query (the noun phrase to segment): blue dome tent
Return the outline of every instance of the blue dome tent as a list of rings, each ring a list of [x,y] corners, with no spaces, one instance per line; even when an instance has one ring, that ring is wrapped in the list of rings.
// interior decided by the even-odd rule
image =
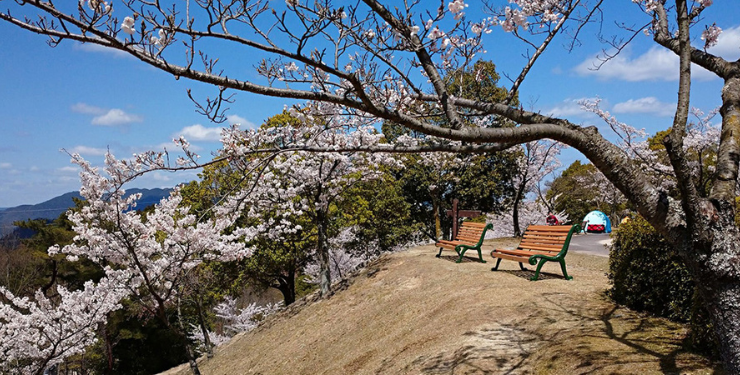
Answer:
[[[607,215],[600,211],[596,210],[590,212],[584,217],[583,222],[585,223],[583,229],[587,232],[612,233],[611,222]]]

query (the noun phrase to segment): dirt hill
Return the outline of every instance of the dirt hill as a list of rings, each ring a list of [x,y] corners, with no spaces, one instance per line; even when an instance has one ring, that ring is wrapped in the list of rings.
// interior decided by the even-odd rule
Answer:
[[[545,265],[545,279],[535,282],[528,281],[533,272],[519,271],[515,262],[502,262],[502,271],[490,272],[491,262],[484,264],[468,261],[456,265],[452,256],[435,259],[436,249],[431,246],[421,246],[402,252],[382,257],[352,279],[342,284],[333,296],[323,300],[311,295],[269,319],[256,330],[238,336],[218,349],[213,359],[200,361],[201,372],[208,375],[261,374],[583,374],[597,373],[616,374],[714,373],[715,369],[705,358],[680,351],[680,343],[686,332],[683,326],[661,319],[651,318],[614,305],[602,296],[607,286],[607,259],[570,252],[567,257],[568,271],[575,280],[564,281],[557,264]],[[490,246],[515,246],[516,241],[503,239],[488,241]],[[164,374],[190,374],[188,366],[181,366]]]

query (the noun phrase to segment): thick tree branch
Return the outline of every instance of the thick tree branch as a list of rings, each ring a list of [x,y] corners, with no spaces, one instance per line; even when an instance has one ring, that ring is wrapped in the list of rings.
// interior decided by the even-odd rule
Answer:
[[[677,183],[682,195],[682,204],[688,227],[693,230],[698,223],[697,215],[699,203],[699,198],[692,177],[692,170],[689,166],[683,146],[687,123],[690,103],[691,71],[689,27],[688,8],[685,0],[676,0],[676,9],[678,16],[679,33],[678,38],[680,47],[679,58],[679,84],[678,101],[671,132],[663,141],[677,178]]]

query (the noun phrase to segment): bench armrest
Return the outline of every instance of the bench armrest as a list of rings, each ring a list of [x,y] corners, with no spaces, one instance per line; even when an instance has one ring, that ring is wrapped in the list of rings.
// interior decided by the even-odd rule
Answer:
[[[555,256],[550,256],[539,254],[538,255],[534,255],[530,257],[528,261],[530,265],[535,265],[538,263],[538,259],[544,259],[548,261],[554,261],[554,262],[558,261],[563,257],[559,256],[562,254],[553,255]]]

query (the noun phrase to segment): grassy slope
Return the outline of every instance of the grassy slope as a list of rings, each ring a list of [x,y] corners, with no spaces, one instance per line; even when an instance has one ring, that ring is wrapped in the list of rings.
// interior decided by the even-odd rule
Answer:
[[[567,282],[561,278],[557,264],[545,266],[547,279],[531,283],[515,262],[502,262],[502,272],[490,272],[491,262],[483,264],[468,261],[457,265],[451,256],[436,259],[434,247],[423,246],[382,258],[344,285],[329,299],[306,298],[282,313],[271,317],[257,330],[239,336],[218,349],[213,359],[200,361],[202,374],[327,374],[424,373],[432,374],[493,373],[583,374],[590,373],[713,373],[712,365],[700,357],[680,351],[679,344],[686,332],[682,326],[660,319],[651,318],[614,306],[604,299],[603,292],[607,287],[606,259],[572,253],[568,255],[568,271],[576,279]],[[188,374],[190,370],[182,366],[165,374]],[[509,240],[494,240],[490,244],[509,246],[517,243]]]

